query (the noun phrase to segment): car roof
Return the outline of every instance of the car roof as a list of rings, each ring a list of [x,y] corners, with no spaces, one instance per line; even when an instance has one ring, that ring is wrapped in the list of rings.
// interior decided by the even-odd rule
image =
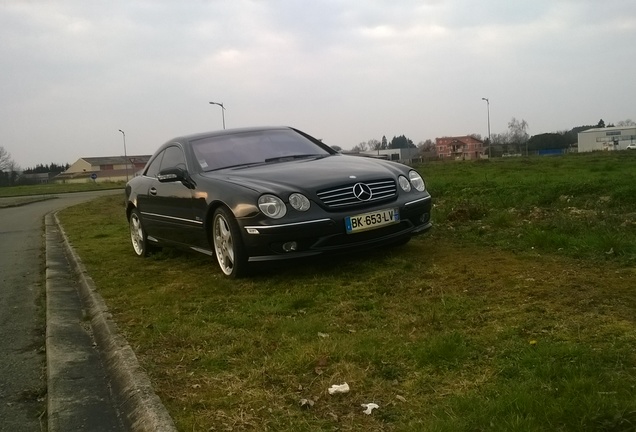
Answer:
[[[248,132],[262,131],[275,130],[287,129],[288,130],[294,130],[293,128],[286,126],[266,126],[262,127],[249,127],[228,129],[213,131],[185,135],[173,138],[168,142],[182,142],[180,143],[206,138],[220,136],[230,135]]]

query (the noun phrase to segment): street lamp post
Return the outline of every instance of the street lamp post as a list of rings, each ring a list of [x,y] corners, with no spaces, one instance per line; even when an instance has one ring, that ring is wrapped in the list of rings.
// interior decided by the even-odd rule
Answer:
[[[491,152],[492,144],[491,140],[490,121],[490,116],[489,103],[489,99],[487,98],[482,98],[483,101],[484,99],[487,103],[487,114],[488,124],[488,128],[489,152],[489,160],[491,157]]]
[[[220,106],[222,109],[223,128],[224,130],[225,128],[225,121],[224,114],[225,108],[223,104],[224,103],[213,102],[209,102],[209,104],[216,105]]]
[[[124,157],[126,173],[126,182],[130,181],[129,180],[128,169],[128,163],[126,147],[126,141],[125,134],[123,130],[119,129],[119,132],[121,132],[123,136],[124,152]]]

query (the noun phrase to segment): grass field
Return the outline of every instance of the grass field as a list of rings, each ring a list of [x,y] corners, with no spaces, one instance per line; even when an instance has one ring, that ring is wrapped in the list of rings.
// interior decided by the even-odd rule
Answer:
[[[630,431],[636,427],[636,156],[613,153],[479,162],[435,163],[420,166],[435,201],[433,232],[402,247],[352,256],[263,266],[250,280],[226,281],[209,257],[167,250],[142,260],[133,255],[120,199],[109,197],[63,211],[60,217],[69,236],[180,431],[245,430],[547,431]],[[348,382],[351,392],[330,396],[328,387]],[[365,416],[361,404],[373,402],[380,408]],[[94,219],[90,227],[80,222],[89,214]],[[315,403],[309,408],[300,407],[303,398]]]
[[[124,188],[124,182],[99,182],[87,181],[83,183],[69,183],[59,184],[55,183],[34,185],[15,186],[5,187],[0,187],[0,198],[5,197],[21,197],[41,195],[51,195],[63,193],[76,192],[111,189]]]

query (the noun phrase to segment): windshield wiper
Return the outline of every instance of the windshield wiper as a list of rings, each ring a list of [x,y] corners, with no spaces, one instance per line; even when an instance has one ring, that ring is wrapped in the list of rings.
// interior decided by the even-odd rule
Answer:
[[[243,163],[232,165],[224,166],[208,170],[204,172],[209,172],[226,169],[238,169],[261,165],[262,165],[266,163],[262,161],[260,162],[255,162]]]
[[[318,157],[323,157],[327,155],[317,154],[301,154],[299,155],[288,155],[270,158],[265,159],[265,163],[274,162],[281,162],[294,160],[307,158]]]

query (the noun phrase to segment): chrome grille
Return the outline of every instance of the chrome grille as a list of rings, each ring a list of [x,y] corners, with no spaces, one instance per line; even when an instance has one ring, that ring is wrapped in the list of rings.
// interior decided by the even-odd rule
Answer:
[[[397,189],[396,182],[392,179],[385,179],[381,180],[353,183],[316,192],[319,198],[327,207],[336,208],[358,205],[382,200],[395,197],[397,193]],[[359,184],[363,185],[367,185],[371,192],[371,198],[365,200],[357,198],[354,192],[354,187]]]

